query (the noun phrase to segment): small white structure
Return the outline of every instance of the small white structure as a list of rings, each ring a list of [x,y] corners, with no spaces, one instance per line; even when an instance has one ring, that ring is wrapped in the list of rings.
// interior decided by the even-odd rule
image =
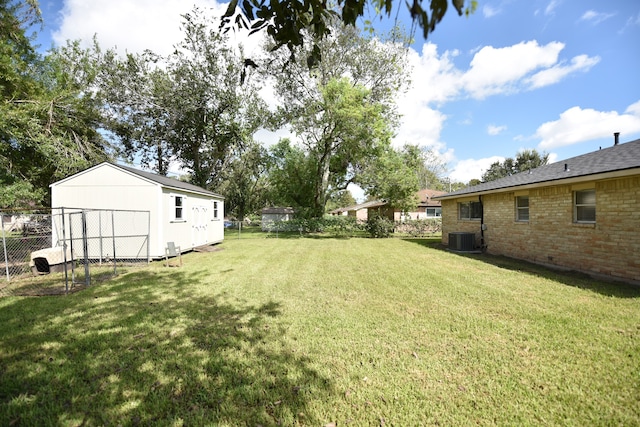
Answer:
[[[288,221],[294,218],[294,209],[290,207],[269,207],[261,209],[262,219],[261,221],[262,225],[262,231],[273,231],[274,229],[275,222]]]
[[[171,178],[139,170],[131,167],[105,162],[50,185],[52,202],[53,207],[89,209],[149,211],[149,257],[153,259],[163,259],[168,242],[173,242],[185,252],[196,247],[222,242],[224,237],[223,219],[224,215],[224,197],[194,185]]]

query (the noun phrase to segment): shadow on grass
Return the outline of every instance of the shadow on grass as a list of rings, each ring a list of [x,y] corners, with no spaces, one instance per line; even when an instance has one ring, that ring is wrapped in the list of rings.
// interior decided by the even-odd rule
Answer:
[[[607,296],[622,298],[640,298],[640,286],[635,285],[623,282],[599,280],[592,277],[585,273],[555,269],[541,265],[504,256],[500,256],[485,254],[462,253],[450,251],[442,243],[440,238],[435,238],[431,239],[404,239],[405,241],[414,243],[424,247],[442,251],[455,255],[467,258],[478,260],[497,267],[520,272],[546,278],[566,285],[588,290]]]
[[[282,312],[277,300],[254,306],[225,302],[225,295],[192,292],[192,283],[202,283],[207,279],[198,273],[139,271],[67,297],[0,300],[0,408],[0,425],[72,424],[77,425],[149,425],[164,424],[289,425],[297,423],[319,425],[324,422],[308,416],[307,406],[312,399],[321,399],[332,392],[331,380],[322,377],[312,368],[309,360],[289,347],[284,339],[285,333],[275,320]]]

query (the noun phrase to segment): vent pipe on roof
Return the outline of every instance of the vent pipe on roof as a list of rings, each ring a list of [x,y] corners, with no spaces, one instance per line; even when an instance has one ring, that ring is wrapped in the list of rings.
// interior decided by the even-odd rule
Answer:
[[[619,138],[620,132],[614,132],[614,146],[617,146],[619,143]]]
[[[566,172],[570,171],[570,170],[567,163],[565,163],[564,166],[564,171]]]

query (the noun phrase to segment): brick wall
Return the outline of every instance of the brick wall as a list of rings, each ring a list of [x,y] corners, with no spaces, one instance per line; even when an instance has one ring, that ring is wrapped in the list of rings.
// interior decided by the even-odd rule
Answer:
[[[485,228],[484,237],[488,252],[571,269],[636,281],[640,281],[640,176],[612,179],[576,185],[560,185],[537,188],[522,192],[496,193],[482,196]],[[589,187],[596,189],[596,224],[578,224],[573,221],[573,192],[577,189]],[[462,221],[457,218],[457,200],[442,201],[443,209],[443,243],[448,244],[448,232],[462,231],[475,232],[478,243],[480,234],[480,221]],[[515,220],[515,199],[516,195],[529,195],[529,222],[519,222]]]

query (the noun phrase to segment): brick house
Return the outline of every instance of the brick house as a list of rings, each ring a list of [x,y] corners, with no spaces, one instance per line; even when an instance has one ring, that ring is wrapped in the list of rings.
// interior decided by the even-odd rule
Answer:
[[[442,204],[442,240],[445,245],[462,232],[473,233],[476,248],[481,248],[492,254],[508,256],[541,264],[585,272],[594,275],[640,283],[640,139],[619,145],[616,133],[615,144],[610,147],[493,181],[467,188],[438,197]]]
[[[446,194],[446,192],[428,189],[422,189],[416,193],[416,207],[413,211],[404,213],[397,209],[389,207],[385,200],[375,200],[352,206],[336,209],[329,213],[335,215],[354,216],[359,221],[366,221],[372,215],[380,215],[388,218],[396,222],[410,219],[414,220],[418,219],[437,218],[441,218],[441,202],[433,198]]]

